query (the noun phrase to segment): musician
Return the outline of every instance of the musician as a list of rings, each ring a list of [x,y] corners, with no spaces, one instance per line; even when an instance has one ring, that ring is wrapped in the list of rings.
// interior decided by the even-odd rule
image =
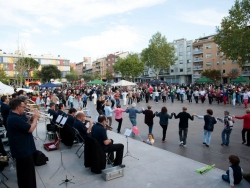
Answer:
[[[23,90],[19,90],[17,93],[18,96],[26,96],[26,92]]]
[[[52,114],[53,117],[52,122],[55,123],[58,116],[57,112],[55,110],[55,103],[51,102],[53,103],[50,103],[50,109],[48,111],[48,115],[49,113],[51,117]]]
[[[67,116],[67,120],[66,123],[70,125],[72,127],[73,127],[75,119],[75,114],[76,116],[77,110],[74,108],[70,108]]]
[[[85,121],[85,117],[86,118],[83,112],[78,112],[76,116],[75,123],[74,121],[73,127],[78,130],[83,139],[85,139],[89,134],[92,128],[92,123],[93,125],[92,121],[89,121],[89,126],[87,129],[86,125],[86,121],[84,124],[83,121]]]
[[[7,120],[7,125],[9,133],[9,143],[12,157],[16,159],[16,169],[18,184],[18,188],[36,188],[36,179],[34,163],[33,158],[33,154],[36,150],[36,149],[32,133],[35,129],[37,125],[37,122],[39,118],[39,113],[35,110],[33,116],[33,121],[31,124],[27,123],[23,117],[24,112],[25,108],[25,104],[22,100],[18,99],[11,100],[10,106],[11,110]]]
[[[7,96],[2,96],[1,99],[2,104],[1,105],[1,112],[3,119],[3,124],[5,127],[7,131],[7,129],[6,122],[9,115],[10,109],[9,105],[8,104],[9,100]]]
[[[66,116],[66,113],[64,112],[65,108],[64,110],[64,104],[62,103],[60,103],[58,107],[57,115]]]
[[[97,140],[100,144],[104,151],[104,152],[112,154],[110,156],[110,160],[114,160],[114,156],[113,152],[115,151],[116,153],[116,157],[114,161],[114,166],[119,166],[122,168],[124,168],[126,166],[122,164],[123,155],[124,145],[122,144],[113,144],[113,140],[112,139],[108,139],[106,130],[105,128],[107,123],[107,119],[104,115],[100,115],[98,118],[98,123],[96,123],[93,127],[91,131],[91,136]]]
[[[20,100],[24,103],[25,109],[27,105],[27,102],[28,98],[26,96],[22,95],[21,95],[16,98]],[[28,118],[26,113],[22,113],[24,114],[21,114],[22,118],[27,122],[28,122],[29,118]],[[10,107],[12,102],[11,100]]]

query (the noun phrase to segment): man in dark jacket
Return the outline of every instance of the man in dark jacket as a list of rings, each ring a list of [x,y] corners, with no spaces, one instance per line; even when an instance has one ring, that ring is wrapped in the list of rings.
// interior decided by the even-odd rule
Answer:
[[[153,119],[155,116],[155,115],[151,109],[153,107],[149,105],[147,110],[142,111],[143,115],[144,113],[145,115],[144,123],[148,125],[149,129],[149,133],[152,133],[153,125]]]
[[[180,146],[182,146],[186,147],[186,141],[188,130],[188,121],[189,119],[192,120],[194,119],[194,117],[190,115],[190,114],[185,111],[187,111],[187,107],[185,105],[183,108],[183,112],[180,112],[176,117],[176,114],[175,113],[171,113],[174,114],[175,119],[180,119],[179,124],[179,134],[180,142]]]
[[[2,96],[1,99],[2,104],[1,105],[1,112],[3,119],[3,124],[6,128],[7,131],[7,127],[6,122],[9,115],[10,109],[9,105],[8,104],[9,100],[7,96]]]

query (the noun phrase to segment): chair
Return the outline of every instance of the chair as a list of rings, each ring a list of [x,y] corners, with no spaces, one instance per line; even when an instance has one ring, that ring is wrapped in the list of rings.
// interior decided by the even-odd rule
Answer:
[[[12,163],[16,163],[15,159],[13,158],[11,153],[10,148],[9,146],[4,146],[4,149],[6,153],[8,158],[9,158],[14,162]]]
[[[76,153],[79,158],[81,157],[84,152],[83,150],[79,156],[78,151],[82,148],[85,143],[84,139],[83,139],[78,130],[73,127],[72,127],[75,132],[75,138],[77,138],[78,142],[76,143],[81,143],[80,147],[77,149]]]
[[[0,165],[0,172],[2,175],[4,180],[5,177],[6,179],[7,180],[9,179],[4,175],[2,171],[4,170],[4,166]],[[5,185],[5,187],[9,188],[4,182],[0,176],[0,186],[1,184]]]

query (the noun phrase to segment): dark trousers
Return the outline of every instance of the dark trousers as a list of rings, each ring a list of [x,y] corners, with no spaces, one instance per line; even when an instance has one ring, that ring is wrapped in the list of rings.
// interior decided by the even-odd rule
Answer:
[[[111,108],[113,108],[115,104],[115,101],[113,100],[111,100]]]
[[[166,96],[162,96],[163,103],[164,102],[166,102]]]
[[[247,141],[247,145],[250,145],[250,129],[244,129],[243,127],[242,134],[242,141],[245,142]],[[245,139],[245,134],[247,131],[247,139]]]
[[[148,103],[149,98],[148,97],[144,98],[146,99],[146,103]]]
[[[86,108],[87,104],[87,101],[83,101],[83,108]]]
[[[33,159],[33,155],[31,155],[25,158],[17,159],[16,160],[16,170],[18,183],[18,187],[21,188],[36,188],[36,179],[35,168]]]
[[[213,98],[212,96],[208,96],[209,102],[209,104],[212,104]]]
[[[117,133],[120,133],[120,131],[123,119],[122,118],[120,119],[115,119],[118,123]]]
[[[141,102],[140,101],[140,98],[138,96],[137,98],[137,103]]]
[[[179,128],[179,135],[180,143],[182,140],[184,146],[185,144],[186,146],[186,141],[188,130],[188,128]]]
[[[197,104],[198,102],[198,96],[195,96],[194,98],[196,102]]]
[[[110,157],[109,157],[112,162],[114,159],[114,166],[117,166],[122,164],[123,155],[124,145],[122,144],[110,144],[108,147],[107,153],[108,152]],[[113,153],[115,150],[116,154],[115,161],[114,158],[114,153]]]
[[[190,102],[188,103],[192,102],[192,96],[191,95],[187,95],[187,100]]]
[[[100,115],[104,114],[102,110],[103,109],[97,109],[98,114]]]
[[[163,130],[163,134],[162,141],[164,141],[166,137],[166,133],[167,131],[168,125],[159,125],[161,126]]]

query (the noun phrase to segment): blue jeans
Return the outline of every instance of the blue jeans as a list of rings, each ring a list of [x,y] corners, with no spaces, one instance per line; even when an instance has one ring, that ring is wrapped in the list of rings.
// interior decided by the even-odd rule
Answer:
[[[183,104],[183,99],[184,95],[182,94],[180,94],[180,99]]]
[[[136,118],[129,118],[132,124],[132,126],[136,126],[137,122],[136,123]]]
[[[153,125],[148,125],[149,129],[149,133],[152,133]]]
[[[70,102],[70,108],[74,108],[74,106],[73,102]]]
[[[179,128],[179,138],[181,143],[182,141],[184,145],[186,145],[186,141],[188,130],[188,128]]]
[[[222,143],[227,146],[229,145],[231,132],[232,132],[232,129],[224,129],[221,134],[222,138]]]
[[[208,145],[210,145],[211,137],[211,131],[204,130],[203,142],[207,144]]]
[[[227,170],[226,172],[226,176],[225,174],[222,175],[222,179],[227,182],[230,183],[229,174],[229,170]]]
[[[174,95],[172,93],[170,96],[171,98],[171,102],[174,103]]]
[[[155,102],[158,102],[158,96],[155,96]]]
[[[120,100],[118,99],[116,99],[116,107],[119,103],[120,105]]]

